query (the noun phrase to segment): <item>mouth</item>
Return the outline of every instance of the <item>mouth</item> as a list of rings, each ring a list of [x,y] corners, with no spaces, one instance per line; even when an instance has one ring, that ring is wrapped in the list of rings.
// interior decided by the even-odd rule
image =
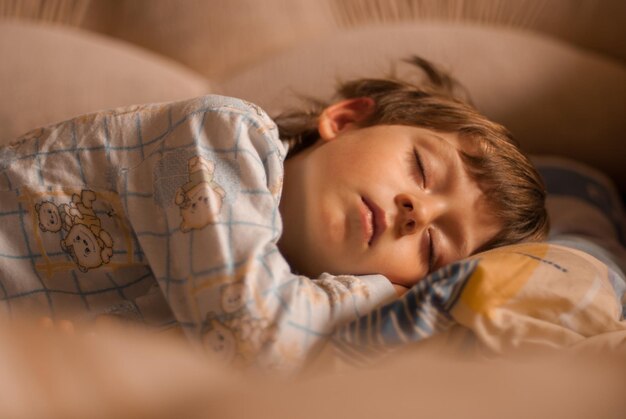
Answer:
[[[361,214],[362,216],[363,226],[365,238],[369,246],[375,243],[387,227],[384,211],[372,201],[362,196],[362,201],[366,210]]]

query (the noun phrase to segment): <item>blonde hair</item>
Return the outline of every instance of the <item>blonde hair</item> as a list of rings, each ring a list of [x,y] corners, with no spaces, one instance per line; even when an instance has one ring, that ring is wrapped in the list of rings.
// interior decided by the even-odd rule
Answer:
[[[469,174],[478,184],[495,215],[503,226],[502,230],[478,251],[523,241],[539,241],[546,237],[549,227],[549,222],[545,204],[546,193],[543,181],[529,159],[521,150],[510,132],[503,126],[490,120],[481,114],[464,99],[459,99],[460,84],[447,74],[420,57],[412,57],[406,61],[416,66],[428,77],[418,85],[392,77],[385,79],[361,79],[340,83],[333,101],[367,96],[375,101],[375,111],[359,125],[363,127],[378,125],[404,125],[422,127],[436,131],[457,133],[469,145],[459,152]],[[309,108],[305,110],[293,110],[279,115],[275,118],[281,138],[289,143],[288,158],[315,143],[319,138],[317,127],[319,115],[330,103],[309,99]]]

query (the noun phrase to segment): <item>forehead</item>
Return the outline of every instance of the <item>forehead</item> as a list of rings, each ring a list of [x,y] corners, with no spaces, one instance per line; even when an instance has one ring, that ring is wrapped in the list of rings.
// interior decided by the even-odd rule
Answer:
[[[486,143],[484,139],[475,135],[456,132],[437,131],[421,127],[410,127],[421,134],[421,139],[440,147],[440,151],[444,151],[450,153],[456,152],[457,154],[464,153],[475,156],[481,156],[485,154],[486,150]]]

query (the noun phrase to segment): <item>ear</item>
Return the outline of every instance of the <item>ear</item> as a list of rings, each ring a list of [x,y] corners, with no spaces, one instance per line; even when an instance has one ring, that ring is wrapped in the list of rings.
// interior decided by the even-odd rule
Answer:
[[[321,139],[327,141],[334,139],[338,133],[357,127],[359,123],[365,121],[375,111],[375,102],[372,98],[366,97],[361,97],[344,100],[335,103],[324,109],[319,118],[318,129]]]

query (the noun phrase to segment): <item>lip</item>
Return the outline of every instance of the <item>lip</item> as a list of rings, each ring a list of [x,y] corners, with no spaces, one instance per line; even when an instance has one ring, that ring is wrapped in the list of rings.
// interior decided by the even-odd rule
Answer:
[[[362,196],[362,201],[365,205],[367,212],[361,216],[364,218],[364,230],[369,247],[377,241],[377,240],[386,229],[387,225],[384,211],[372,201]]]

